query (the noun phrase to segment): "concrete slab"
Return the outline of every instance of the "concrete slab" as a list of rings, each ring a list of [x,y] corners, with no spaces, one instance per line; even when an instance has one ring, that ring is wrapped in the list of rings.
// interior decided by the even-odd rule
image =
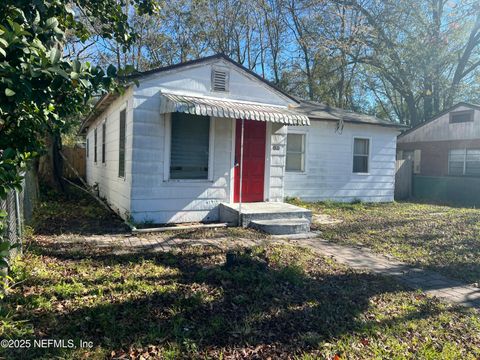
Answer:
[[[308,233],[310,229],[310,220],[303,218],[286,219],[280,218],[282,219],[256,220],[252,220],[249,225],[251,228],[255,229],[260,230],[269,234],[277,235],[294,234],[299,234]]]
[[[310,210],[290,204],[281,202],[257,202],[253,203],[242,203],[242,213],[247,214],[275,213],[279,213],[302,212],[300,213],[308,212],[311,214]],[[239,208],[239,203],[222,203],[222,205],[232,209],[238,212]]]
[[[303,239],[301,240],[317,238],[320,236],[320,232],[316,231],[309,231],[309,232],[298,234],[277,235],[272,235],[271,238],[276,239],[283,239],[288,240]]]
[[[259,202],[255,203],[242,203],[241,216],[239,216],[239,203],[221,203],[219,211],[220,215],[220,221],[228,223],[232,225],[239,225],[244,227],[248,227],[251,221],[258,220],[294,219],[307,219],[311,224],[312,215],[311,211],[294,205],[278,202]]]

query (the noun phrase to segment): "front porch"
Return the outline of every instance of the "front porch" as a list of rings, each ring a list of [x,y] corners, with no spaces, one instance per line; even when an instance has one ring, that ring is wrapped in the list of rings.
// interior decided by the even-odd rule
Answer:
[[[220,221],[235,226],[249,227],[264,231],[271,234],[293,234],[309,232],[312,215],[311,211],[291,204],[280,202],[254,202],[252,203],[242,203],[241,206],[237,203],[220,203],[219,212]]]

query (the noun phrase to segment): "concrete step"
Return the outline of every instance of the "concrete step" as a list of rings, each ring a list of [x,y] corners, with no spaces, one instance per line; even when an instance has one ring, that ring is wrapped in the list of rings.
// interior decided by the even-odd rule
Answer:
[[[250,221],[249,226],[250,227],[257,230],[260,230],[273,235],[284,235],[297,234],[308,233],[310,230],[310,221],[305,218],[280,218],[276,219],[270,219],[268,220],[258,219]]]
[[[284,203],[264,202],[262,203],[247,203],[243,204],[240,225],[239,222],[239,215],[238,204],[231,204],[221,203],[219,211],[221,221],[234,225],[248,227],[252,221],[259,220],[269,220],[292,219],[307,219],[310,223],[312,216],[311,211],[300,207]]]

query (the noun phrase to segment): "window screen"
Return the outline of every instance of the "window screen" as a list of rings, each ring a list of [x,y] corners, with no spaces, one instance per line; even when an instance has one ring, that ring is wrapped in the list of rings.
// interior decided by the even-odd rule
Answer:
[[[478,149],[467,149],[466,156],[466,162],[465,173],[466,175],[475,176],[480,176],[480,150]]]
[[[421,152],[420,148],[415,150],[403,150],[400,159],[407,160],[411,160],[413,163],[413,173],[416,174],[420,174],[421,170]]]
[[[119,136],[119,169],[118,176],[120,177],[124,177],[125,175],[125,156],[126,122],[126,110],[122,110],[120,113]]]
[[[449,169],[449,175],[464,175],[465,155],[465,149],[455,149],[449,151],[449,163],[448,161]]]
[[[94,131],[94,161],[96,164],[97,160],[97,128],[95,128]]]
[[[305,134],[288,134],[287,137],[286,167],[286,171],[295,172],[303,172],[305,169]]]
[[[172,113],[171,126],[170,179],[208,179],[209,143],[210,121],[210,117],[181,113]]]
[[[353,163],[353,173],[368,173],[369,163],[368,165],[369,159],[369,139],[365,139],[355,138],[354,140]]]
[[[464,111],[459,111],[450,113],[450,123],[458,123],[471,122],[475,119],[473,119],[474,111],[472,110],[468,110]]]
[[[102,125],[102,163],[105,163],[106,159],[105,160],[106,152],[106,125],[105,121]]]
[[[466,175],[467,176],[480,176],[480,149],[453,149],[449,151],[448,165],[449,169],[449,175],[460,176]]]

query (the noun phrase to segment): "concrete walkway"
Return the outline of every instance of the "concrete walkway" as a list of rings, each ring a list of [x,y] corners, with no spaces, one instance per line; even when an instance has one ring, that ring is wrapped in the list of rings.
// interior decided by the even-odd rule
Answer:
[[[306,236],[295,236],[287,237],[279,235],[262,239],[226,238],[204,239],[180,239],[173,236],[166,238],[154,236],[138,236],[125,234],[109,236],[102,235],[83,237],[80,243],[104,250],[110,253],[121,254],[136,252],[144,252],[167,251],[184,246],[206,245],[218,247],[224,249],[246,247],[257,245],[267,242],[295,244],[312,249],[320,254],[332,257],[338,262],[346,265],[354,269],[365,269],[381,275],[391,276],[411,289],[423,291],[428,294],[443,299],[448,302],[469,307],[480,308],[480,288],[469,286],[459,281],[446,277],[435,272],[421,269],[372,252],[366,248],[340,245],[318,238],[318,234],[311,233]],[[61,243],[61,236],[55,240]]]
[[[374,254],[369,250],[365,248],[340,245],[317,238],[302,239],[290,240],[290,243],[295,243],[302,246],[308,247],[325,255],[333,257],[336,261],[355,269],[366,269],[378,274],[389,276],[393,277],[411,289],[423,291],[429,295],[438,297],[448,302],[457,304],[469,307],[480,308],[480,288],[466,285],[459,281],[444,276],[436,272],[413,267],[413,266],[392,259],[382,255]]]

